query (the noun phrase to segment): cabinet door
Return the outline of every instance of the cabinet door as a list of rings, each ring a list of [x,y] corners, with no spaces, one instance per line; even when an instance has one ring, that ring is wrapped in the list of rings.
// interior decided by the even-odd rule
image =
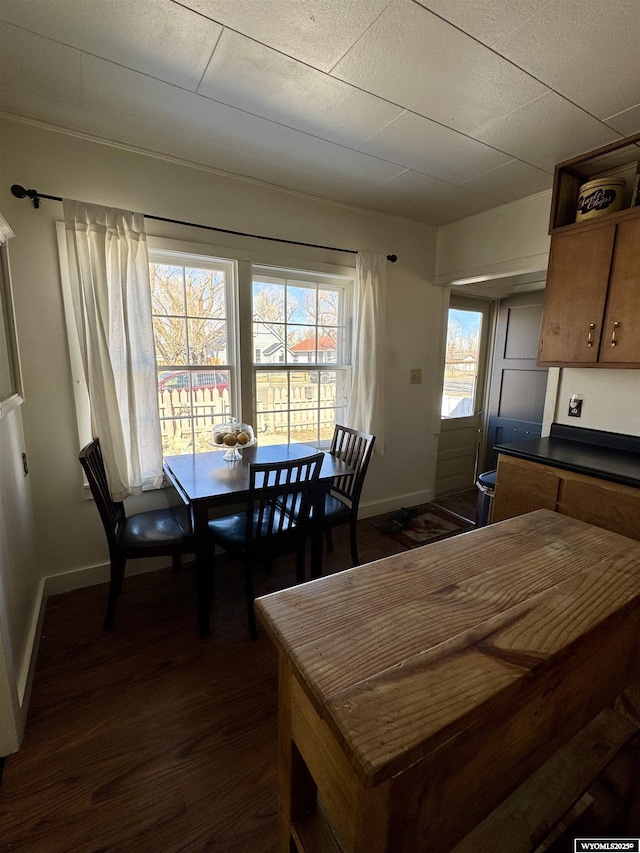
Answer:
[[[609,287],[609,293],[600,351],[600,361],[604,363],[640,363],[640,218],[618,224]]]
[[[498,461],[495,495],[493,502],[491,519],[492,523],[540,509],[555,510],[560,481],[558,471],[542,464],[499,454]]]
[[[545,295],[538,363],[553,364],[588,364],[597,362],[615,234],[615,223],[552,236]]]

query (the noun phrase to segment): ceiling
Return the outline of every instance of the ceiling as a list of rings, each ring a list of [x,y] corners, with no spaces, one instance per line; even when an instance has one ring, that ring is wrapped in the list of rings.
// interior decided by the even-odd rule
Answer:
[[[441,225],[550,188],[554,164],[640,130],[640,12],[638,0],[183,0],[0,0],[0,111],[323,198]]]

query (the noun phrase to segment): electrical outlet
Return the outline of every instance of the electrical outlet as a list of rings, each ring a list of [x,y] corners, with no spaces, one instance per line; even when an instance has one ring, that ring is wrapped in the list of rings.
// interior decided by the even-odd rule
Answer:
[[[410,384],[421,384],[422,380],[422,369],[417,368],[410,370]]]
[[[569,404],[568,415],[570,417],[581,417],[582,403],[582,399],[572,399]]]

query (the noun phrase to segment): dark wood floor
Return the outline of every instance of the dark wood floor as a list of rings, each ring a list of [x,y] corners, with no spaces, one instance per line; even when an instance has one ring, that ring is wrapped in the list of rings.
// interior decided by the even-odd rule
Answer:
[[[179,576],[169,570],[128,578],[112,632],[101,629],[107,593],[104,585],[53,597],[48,601],[25,739],[20,750],[7,759],[0,791],[0,850],[55,853],[211,851],[222,853],[266,853],[277,848],[277,663],[274,649],[262,630],[255,644],[248,637],[239,564],[220,558],[211,638],[201,642],[196,635],[193,566],[187,566]],[[405,549],[370,525],[373,519],[360,522],[361,560],[367,562]],[[327,555],[325,568],[329,573],[350,567],[347,528],[335,530],[336,551]],[[292,583],[293,564],[279,560],[269,578],[259,574],[259,595]]]

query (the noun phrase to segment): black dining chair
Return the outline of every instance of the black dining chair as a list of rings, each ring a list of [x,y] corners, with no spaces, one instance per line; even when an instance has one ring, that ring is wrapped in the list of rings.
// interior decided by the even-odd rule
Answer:
[[[245,511],[210,520],[208,526],[212,543],[231,553],[241,555],[244,559],[245,589],[249,632],[252,640],[258,638],[254,608],[254,567],[261,564],[269,566],[276,557],[291,553],[296,553],[296,583],[305,581],[305,548],[312,506],[318,495],[318,480],[324,454],[319,453],[299,460],[269,463],[250,463],[249,468],[249,488]],[[200,603],[199,622],[201,637],[209,634],[209,584],[206,584]],[[213,565],[209,574],[213,576]]]
[[[110,561],[110,578],[109,595],[104,627],[109,628],[113,626],[117,600],[122,589],[127,559],[157,556],[172,556],[174,570],[179,571],[181,554],[195,553],[195,543],[187,507],[177,506],[147,511],[126,516],[124,502],[113,501],[110,495],[99,439],[96,438],[80,451],[79,460],[85,473],[102,521],[108,542]]]
[[[324,516],[324,525],[328,549],[333,549],[332,528],[345,524],[350,524],[350,545],[353,565],[360,565],[357,540],[357,525],[360,497],[375,442],[375,436],[341,425],[335,425],[330,453],[340,459],[351,469],[352,473],[343,475],[334,479],[330,490],[325,499]]]

